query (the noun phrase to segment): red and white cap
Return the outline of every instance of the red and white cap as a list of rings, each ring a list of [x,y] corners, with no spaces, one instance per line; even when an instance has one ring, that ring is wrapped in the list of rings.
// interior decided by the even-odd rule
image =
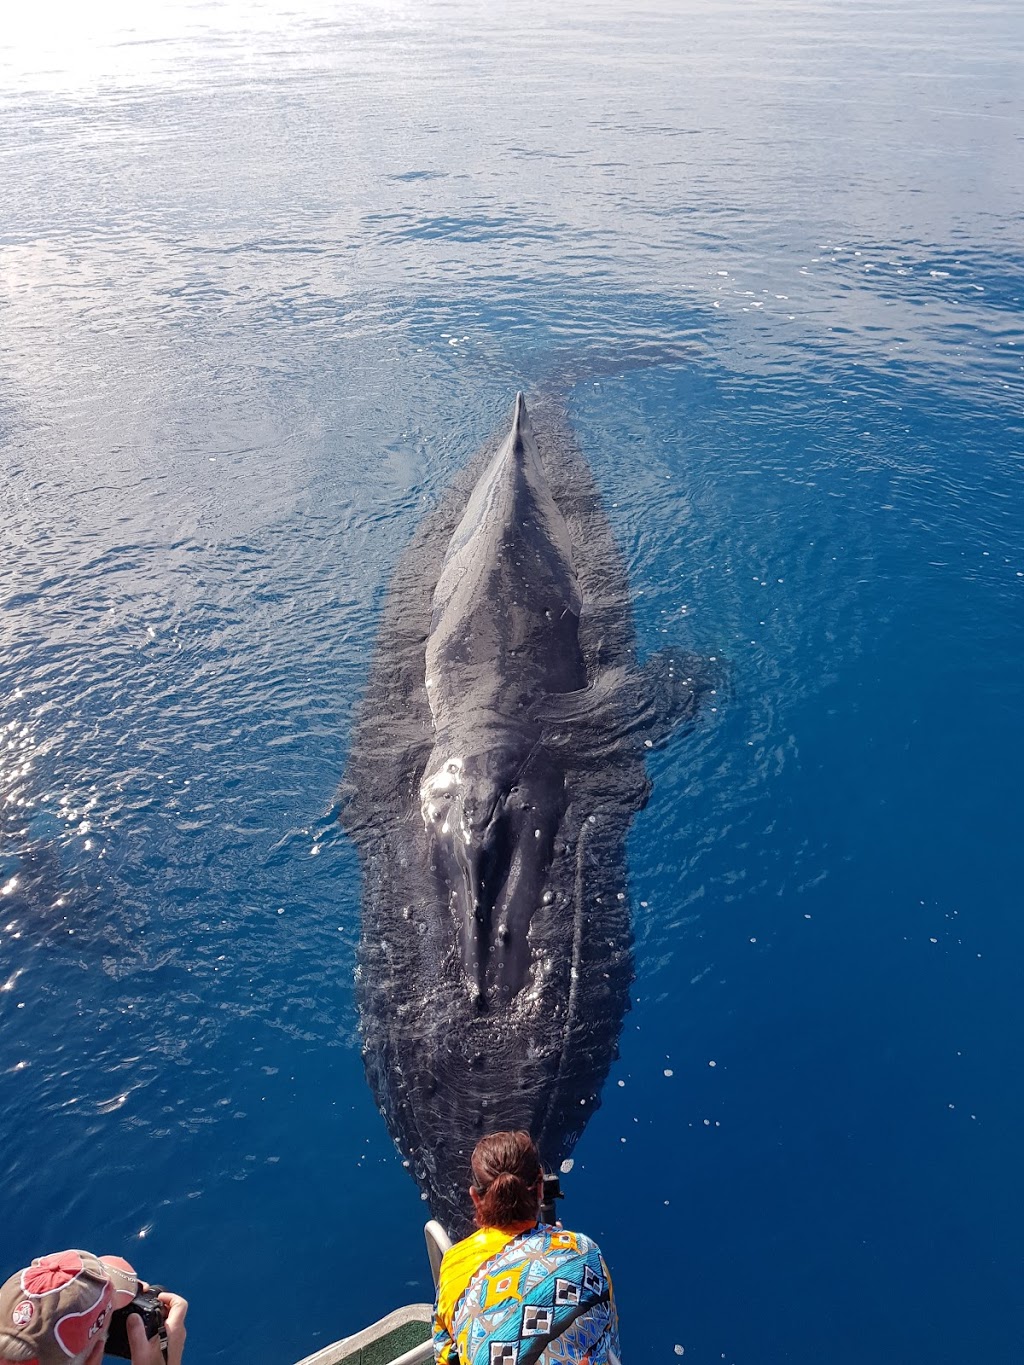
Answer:
[[[10,1361],[25,1365],[65,1365],[68,1360],[93,1347],[99,1337],[106,1334],[110,1312],[129,1303],[138,1289],[138,1279],[128,1262],[118,1257],[97,1257],[81,1250],[69,1250],[34,1259],[30,1266],[9,1278],[0,1290],[0,1363]]]

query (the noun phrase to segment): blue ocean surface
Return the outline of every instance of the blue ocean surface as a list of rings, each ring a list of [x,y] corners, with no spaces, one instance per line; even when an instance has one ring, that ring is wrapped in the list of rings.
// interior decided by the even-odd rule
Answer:
[[[0,40],[0,1105],[5,1277],[35,1254],[70,1245],[120,1253],[191,1300],[187,1362],[291,1362],[404,1302],[432,1298],[419,1198],[364,1083],[353,982],[361,905],[358,862],[336,819],[336,797],[391,571],[425,511],[484,440],[508,421],[514,396],[568,375],[567,409],[628,563],[641,654],[669,645],[720,656],[728,681],[696,726],[651,755],[652,797],[629,838],[636,975],[620,1053],[564,1183],[564,1219],[600,1240],[615,1278],[626,1361],[748,1365],[996,1365],[1020,1360],[1022,1296],[1024,597],[1024,232],[1024,13],[1016,2],[649,0],[634,4],[379,0],[65,5],[45,0],[6,13]]]

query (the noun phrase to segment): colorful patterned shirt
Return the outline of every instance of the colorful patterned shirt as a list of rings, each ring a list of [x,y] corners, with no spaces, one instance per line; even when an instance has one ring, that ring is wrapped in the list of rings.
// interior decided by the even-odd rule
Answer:
[[[442,1259],[434,1321],[434,1352],[437,1365],[583,1365],[619,1365],[618,1325],[609,1273],[597,1245],[582,1234],[551,1226],[530,1224],[524,1229],[482,1229],[454,1246]]]

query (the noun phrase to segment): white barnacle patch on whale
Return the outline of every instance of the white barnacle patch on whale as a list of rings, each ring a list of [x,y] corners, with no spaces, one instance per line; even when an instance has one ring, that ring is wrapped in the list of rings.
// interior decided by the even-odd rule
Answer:
[[[447,835],[451,832],[451,826],[448,818],[452,799],[462,784],[463,760],[459,757],[448,757],[437,770],[424,778],[419,788],[421,816],[427,828],[442,820],[440,833]],[[468,839],[468,829],[460,821],[460,829],[463,839]]]

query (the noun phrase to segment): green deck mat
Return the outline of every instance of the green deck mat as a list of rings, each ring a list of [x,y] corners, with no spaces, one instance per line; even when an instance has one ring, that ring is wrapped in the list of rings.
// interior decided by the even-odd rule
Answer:
[[[383,1338],[358,1349],[350,1356],[344,1357],[344,1365],[386,1365],[407,1351],[429,1339],[431,1334],[430,1324],[422,1321],[411,1321],[397,1327]]]

